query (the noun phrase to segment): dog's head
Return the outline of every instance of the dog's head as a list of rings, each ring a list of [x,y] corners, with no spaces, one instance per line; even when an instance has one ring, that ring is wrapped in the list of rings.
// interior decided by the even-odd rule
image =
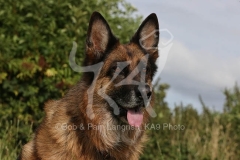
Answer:
[[[156,14],[150,14],[142,23],[128,44],[121,44],[113,34],[108,24],[101,14],[97,12],[94,12],[91,17],[88,30],[86,44],[86,57],[84,63],[85,66],[95,65],[95,67],[100,72],[95,72],[95,75],[88,73],[90,83],[95,83],[95,91],[98,95],[96,102],[102,103],[102,101],[108,102],[109,109],[113,114],[113,116],[133,126],[137,127],[141,125],[143,120],[143,114],[144,108],[148,106],[152,96],[152,87],[151,83],[157,68],[155,62],[158,56],[159,28],[158,22]]]

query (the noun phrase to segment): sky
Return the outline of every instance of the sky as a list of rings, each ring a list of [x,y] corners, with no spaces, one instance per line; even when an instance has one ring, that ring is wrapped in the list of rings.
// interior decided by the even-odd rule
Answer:
[[[159,43],[160,56],[158,60],[159,71],[156,75],[161,77],[160,83],[169,83],[170,88],[167,92],[166,99],[172,109],[174,105],[182,103],[185,105],[191,104],[200,112],[202,108],[198,97],[201,96],[206,105],[212,109],[218,111],[222,111],[225,99],[223,92],[225,88],[233,88],[236,83],[240,86],[240,0],[183,0],[179,1],[167,0],[150,0],[146,1],[132,0],[126,0],[139,10],[137,12],[145,18],[152,13],[156,13],[158,17],[160,28],[160,45]]]

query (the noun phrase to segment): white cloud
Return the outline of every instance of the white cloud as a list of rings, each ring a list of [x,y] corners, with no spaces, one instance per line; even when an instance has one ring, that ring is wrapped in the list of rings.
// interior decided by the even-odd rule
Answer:
[[[221,91],[223,91],[225,87],[233,87],[236,81],[240,81],[240,56],[236,58],[222,59],[221,57],[203,50],[201,51],[191,50],[181,43],[175,40],[170,51],[168,55],[166,64],[160,76],[164,82],[168,83],[172,86],[170,90],[174,91],[176,94],[171,96],[176,98],[177,94],[181,94],[181,98],[190,99],[191,96],[194,100],[188,103],[196,103],[197,98],[200,93],[206,100],[209,105],[217,107],[218,110],[223,105],[219,106],[223,101],[223,97]],[[183,99],[181,100],[184,102],[186,101]],[[172,101],[171,97],[169,97]]]
[[[198,51],[190,50],[185,46],[178,41],[174,41],[173,46],[169,54],[168,61],[164,69],[165,71],[177,76],[183,76],[193,80],[196,82],[217,87],[222,87],[230,85],[228,84],[233,84],[236,80],[240,80],[240,74],[236,74],[237,72],[240,73],[240,57],[232,59],[232,58],[227,59],[223,59],[215,54],[210,53],[206,51]]]

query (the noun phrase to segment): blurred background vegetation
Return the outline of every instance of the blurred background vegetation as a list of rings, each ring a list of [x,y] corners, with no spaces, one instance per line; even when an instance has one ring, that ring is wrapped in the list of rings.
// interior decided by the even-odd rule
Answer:
[[[31,135],[44,116],[43,109],[44,102],[49,99],[56,99],[62,97],[66,91],[80,79],[80,74],[72,71],[68,64],[68,56],[72,46],[72,42],[76,41],[78,45],[77,63],[81,64],[83,57],[86,33],[90,16],[93,11],[100,11],[108,21],[114,33],[123,43],[128,41],[142,20],[142,16],[137,16],[135,8],[123,0],[60,0],[56,1],[50,0],[32,0],[26,1],[0,0],[0,113],[0,160],[15,160],[21,148],[31,137]],[[165,84],[160,84],[155,87],[156,96],[155,109],[157,112],[157,117],[152,119],[150,123],[159,124],[184,125],[184,130],[165,129],[155,130],[154,129],[148,130],[150,139],[145,148],[144,155],[140,158],[144,160],[171,159],[220,159],[224,160],[229,159],[240,159],[240,88],[236,85],[231,89],[224,90],[225,99],[224,112],[211,111],[200,98],[204,112],[199,113],[191,106],[176,105],[174,109],[170,109],[165,99],[169,85]]]

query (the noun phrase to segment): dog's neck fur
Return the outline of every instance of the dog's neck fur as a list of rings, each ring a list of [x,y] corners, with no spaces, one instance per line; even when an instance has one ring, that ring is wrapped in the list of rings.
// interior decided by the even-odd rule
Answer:
[[[82,87],[79,89],[75,89],[75,87],[72,89],[69,92],[65,97],[66,100],[73,102],[73,97],[75,97],[75,103],[72,103],[72,105],[67,107],[68,108],[67,115],[75,115],[70,118],[70,122],[76,126],[81,126],[82,124],[86,124],[91,125],[99,128],[95,129],[86,125],[84,126],[84,130],[79,129],[75,131],[75,134],[78,134],[79,140],[78,144],[82,145],[78,147],[82,149],[80,154],[86,154],[84,148],[92,149],[96,151],[96,155],[100,154],[100,156],[105,157],[109,157],[109,159],[119,159],[119,157],[114,157],[122,153],[122,159],[127,159],[135,157],[134,159],[138,159],[138,156],[142,150],[142,143],[139,143],[139,141],[143,142],[147,140],[143,130],[135,129],[131,129],[123,131],[115,130],[110,130],[109,127],[114,126],[119,126],[121,123],[117,120],[113,118],[111,114],[104,105],[108,105],[104,99],[102,102],[95,102],[95,98],[93,97],[92,115],[93,113],[95,117],[91,119],[87,113],[87,108],[81,107],[88,105],[83,103],[88,101],[88,96],[81,97],[88,94],[83,93],[87,92],[90,86],[85,86],[80,82],[76,87]],[[84,91],[80,93],[75,92],[80,90]],[[79,101],[80,97],[86,100]],[[143,121],[147,122],[148,118]],[[95,146],[88,146],[93,144]],[[92,95],[95,96],[100,96],[98,95]],[[138,142],[138,145],[135,143]]]
[[[142,145],[146,140],[146,136],[142,130],[128,130],[124,131],[108,130],[107,125],[118,125],[118,121],[112,119],[110,114],[95,114],[95,118],[91,120],[87,115],[85,111],[83,113],[83,103],[78,100],[85,94],[82,93],[87,92],[88,86],[83,86],[81,82],[70,90],[63,99],[56,101],[48,101],[45,106],[46,115],[42,123],[38,129],[33,141],[31,141],[24,146],[21,159],[26,160],[24,159],[38,160],[43,159],[54,160],[58,159],[62,160],[69,159],[88,160],[102,160],[106,159],[127,160],[125,159],[137,160],[142,150]],[[101,125],[99,130],[88,129],[82,130],[80,128],[74,129],[70,128],[74,126],[80,126],[87,123],[91,123],[96,126]],[[104,107],[98,106],[93,106],[93,110],[96,112],[101,112]],[[59,128],[54,128],[58,125],[62,125],[66,124],[71,127],[67,129]],[[77,93],[80,90],[75,88],[79,87],[84,92]],[[70,115],[67,117],[62,118],[64,114]],[[100,119],[100,121],[96,121],[96,119]],[[98,107],[97,111],[95,107]],[[111,120],[104,121],[108,119]]]

